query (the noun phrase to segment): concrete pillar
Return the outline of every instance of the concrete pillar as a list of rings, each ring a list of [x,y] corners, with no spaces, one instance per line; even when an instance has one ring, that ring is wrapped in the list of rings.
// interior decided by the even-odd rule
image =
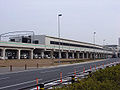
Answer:
[[[82,59],[84,59],[85,58],[84,53],[83,51],[82,55]]]
[[[100,53],[99,54],[99,58],[101,58]]]
[[[96,59],[98,59],[98,53],[96,53]]]
[[[103,55],[103,56],[105,60],[105,52]]]
[[[61,56],[61,52],[59,52],[59,56],[60,60],[62,57]]]
[[[94,59],[96,59],[96,53],[95,52],[93,53]]]
[[[86,57],[88,60],[88,54],[90,53],[86,53]]]
[[[102,52],[102,57],[104,60],[104,54]]]
[[[68,52],[66,52],[66,59],[68,59]]]
[[[101,58],[101,54],[99,52],[99,58]]]
[[[79,60],[80,56],[79,52],[75,53],[77,54],[77,57]]]
[[[54,54],[53,51],[50,51],[50,55],[52,59],[54,58],[53,55]]]
[[[4,60],[5,58],[6,49],[4,49],[6,48],[2,49],[2,56]]]
[[[103,56],[105,60],[105,52],[103,55]]]
[[[74,52],[72,52],[72,58],[74,58]]]
[[[30,59],[33,59],[33,50],[30,51],[30,57],[31,55]]]
[[[92,57],[92,53],[90,53],[90,59],[94,58]]]
[[[98,58],[98,54],[96,52],[95,54],[95,58],[97,59]]]
[[[99,59],[99,53],[97,53],[97,59]]]
[[[101,58],[103,58],[102,53],[101,54]]]
[[[44,51],[41,51],[41,57],[44,58]]]
[[[97,53],[97,57],[99,60],[99,53]]]
[[[19,48],[18,50],[18,59],[20,59],[21,54],[21,50]]]

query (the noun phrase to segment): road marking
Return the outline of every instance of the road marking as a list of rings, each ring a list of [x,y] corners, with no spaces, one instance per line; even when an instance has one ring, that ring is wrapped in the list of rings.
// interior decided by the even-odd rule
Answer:
[[[57,70],[52,70],[40,72],[40,73],[44,73],[53,72],[60,71],[60,69],[55,69]]]
[[[85,66],[75,66],[74,69],[80,68]]]
[[[3,78],[0,78],[0,80],[4,80],[9,78],[11,77],[7,77]]]
[[[37,81],[35,80],[31,81],[29,81],[17,84],[7,86],[3,87],[0,87],[0,89],[3,89],[12,87],[21,85],[30,83],[35,82]],[[41,81],[43,79],[38,79],[38,81]]]

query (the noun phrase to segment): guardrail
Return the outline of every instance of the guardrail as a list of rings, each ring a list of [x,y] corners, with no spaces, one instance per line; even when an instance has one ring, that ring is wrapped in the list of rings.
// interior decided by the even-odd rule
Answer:
[[[54,87],[59,86],[57,87],[61,87],[67,84],[70,84],[78,81],[76,80],[79,79],[85,78],[92,75],[92,72],[95,72],[96,70],[103,69],[109,67],[114,66],[118,64],[120,64],[120,62],[114,62],[110,63],[107,63],[105,66],[104,63],[101,65],[98,66],[94,65],[96,66],[92,68],[90,65],[90,69],[85,70],[85,67],[83,67],[83,72],[78,71],[77,72],[75,68],[74,72],[71,73],[64,77],[62,77],[62,72],[60,72],[60,78],[55,78],[57,79],[52,80],[42,83],[39,84],[37,79],[36,81],[37,82],[36,85],[34,85],[27,87],[19,89],[20,90],[27,90],[25,89],[29,90],[27,89],[33,90],[37,90],[52,89]]]

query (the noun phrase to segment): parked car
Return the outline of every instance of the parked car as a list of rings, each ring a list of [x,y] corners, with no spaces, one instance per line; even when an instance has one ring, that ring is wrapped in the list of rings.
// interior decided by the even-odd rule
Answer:
[[[0,60],[3,60],[5,58],[1,56],[0,55]]]

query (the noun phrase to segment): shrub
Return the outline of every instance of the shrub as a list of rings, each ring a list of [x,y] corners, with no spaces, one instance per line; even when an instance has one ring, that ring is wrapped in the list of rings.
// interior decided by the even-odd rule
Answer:
[[[66,86],[68,87],[64,87],[55,89],[56,90],[120,90],[120,65],[115,66],[111,67],[105,69],[99,70],[93,73],[92,77],[90,77],[80,80],[77,81],[79,82],[69,85]]]

